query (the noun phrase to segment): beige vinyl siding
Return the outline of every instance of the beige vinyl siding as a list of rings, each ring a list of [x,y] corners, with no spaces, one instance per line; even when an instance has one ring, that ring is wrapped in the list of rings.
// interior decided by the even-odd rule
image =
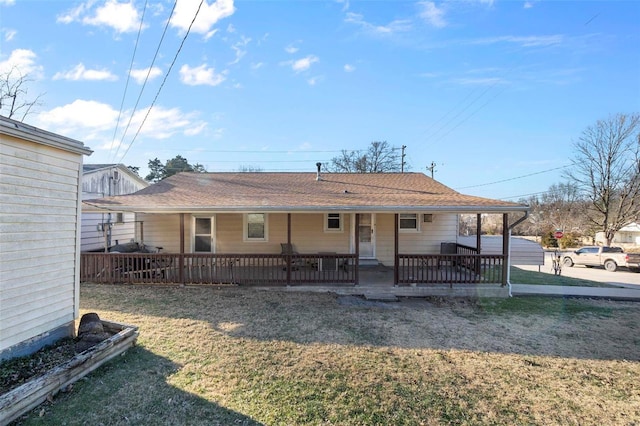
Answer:
[[[180,253],[180,214],[138,214],[137,219],[139,222],[137,227],[136,236],[137,241],[141,240],[140,230],[142,229],[145,245],[153,247],[163,247],[162,252],[169,253]],[[190,219],[190,215],[185,215],[185,252],[189,252]]]
[[[350,249],[350,214],[341,214],[343,231],[339,232],[335,231],[325,232],[325,214],[302,214],[292,215],[292,243],[299,253],[313,253],[326,252],[349,253]],[[286,233],[284,239],[282,242],[286,242]]]
[[[457,231],[457,215],[453,214],[433,214],[433,218],[432,222],[423,222],[423,214],[418,214],[420,232],[399,232],[399,252],[403,254],[440,253],[440,242],[455,242]],[[394,264],[394,256],[395,214],[376,214],[376,258],[382,263],[390,266]]]
[[[240,254],[259,253],[271,253],[275,254],[281,252],[281,248],[280,244],[287,241],[287,214],[267,213],[267,230],[266,241],[244,241],[243,236],[244,219],[243,214],[237,213],[215,214],[216,221],[215,230],[216,253],[236,253]]]
[[[0,231],[2,235],[0,242],[0,319],[2,334],[0,338],[0,351],[68,324],[74,320],[78,313],[77,298],[77,266],[79,238],[76,226],[79,216],[79,181],[82,164],[81,154],[22,140],[2,134],[0,156]]]

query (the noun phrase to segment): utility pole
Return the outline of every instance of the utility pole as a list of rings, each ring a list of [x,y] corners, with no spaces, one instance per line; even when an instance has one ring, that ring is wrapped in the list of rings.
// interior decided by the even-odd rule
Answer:
[[[401,173],[404,173],[405,159],[406,154],[405,153],[406,145],[402,145],[401,150]]]
[[[425,168],[431,172],[431,177],[433,180],[434,176],[434,175],[436,164],[434,161],[432,161],[430,166],[428,166]]]

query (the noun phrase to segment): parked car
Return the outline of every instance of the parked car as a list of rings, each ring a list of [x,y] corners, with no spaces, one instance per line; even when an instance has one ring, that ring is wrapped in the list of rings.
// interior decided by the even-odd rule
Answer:
[[[570,267],[577,265],[583,265],[587,267],[602,266],[608,271],[612,272],[616,271],[619,267],[625,267],[634,272],[640,272],[640,253],[625,253],[622,248],[618,247],[598,246],[587,246],[579,249],[573,252],[563,254],[563,264]]]

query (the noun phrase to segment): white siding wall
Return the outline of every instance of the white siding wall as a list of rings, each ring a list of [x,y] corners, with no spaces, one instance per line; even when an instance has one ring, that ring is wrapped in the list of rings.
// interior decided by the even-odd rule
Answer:
[[[3,135],[0,144],[0,235],[0,321],[1,327],[0,352],[17,344],[73,322],[78,313],[77,274],[77,251],[79,244],[76,225],[79,218],[79,181],[82,165],[81,155]]]
[[[510,256],[511,258],[510,263],[513,265],[544,265],[544,251],[539,243],[522,238],[516,237],[511,238]],[[486,254],[502,254],[503,250],[502,243],[502,236],[489,236],[483,235],[481,238],[481,253]],[[476,247],[477,240],[475,236],[466,237],[464,236],[458,236],[458,243],[472,247]]]
[[[122,244],[136,238],[135,214],[131,213],[124,214],[124,223],[116,223],[116,213],[112,213],[110,219],[107,213],[82,213],[81,239],[81,251],[104,249],[105,243],[104,232],[98,229],[98,225],[109,222],[113,223],[111,230],[111,245],[116,245],[116,240]],[[138,180],[131,177],[119,167],[116,166],[84,173],[82,181],[82,200],[101,198],[105,196],[130,194],[148,186]],[[116,170],[118,171],[119,179],[112,179]]]
[[[95,213],[82,213],[81,228],[81,235],[82,239],[81,248],[82,251],[89,251],[93,250],[104,249],[105,243],[104,233],[98,230],[98,226],[108,221],[107,214]],[[118,243],[125,243],[136,238],[136,226],[135,222],[136,218],[135,214],[131,213],[124,213],[124,223],[113,223],[111,230],[111,246]],[[112,214],[111,222],[115,221],[115,214]]]

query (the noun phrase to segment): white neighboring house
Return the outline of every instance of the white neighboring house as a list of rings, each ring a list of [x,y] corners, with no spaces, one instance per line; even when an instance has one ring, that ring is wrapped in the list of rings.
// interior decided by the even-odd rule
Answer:
[[[75,321],[79,314],[79,292],[81,184],[83,156],[93,153],[82,142],[49,132],[0,116],[0,360],[31,353],[64,337],[75,336]]]
[[[624,247],[633,247],[640,246],[640,224],[634,222],[627,225],[620,229],[614,236],[613,240],[611,244]],[[604,232],[597,232],[595,238],[596,244],[602,245],[606,245],[606,240],[604,236]]]
[[[119,243],[126,243],[135,238],[136,226],[134,213],[86,213],[82,212],[81,251],[98,251]],[[83,168],[82,193],[82,200],[100,198],[110,196],[131,194],[150,185],[150,184],[122,164],[85,164]]]

